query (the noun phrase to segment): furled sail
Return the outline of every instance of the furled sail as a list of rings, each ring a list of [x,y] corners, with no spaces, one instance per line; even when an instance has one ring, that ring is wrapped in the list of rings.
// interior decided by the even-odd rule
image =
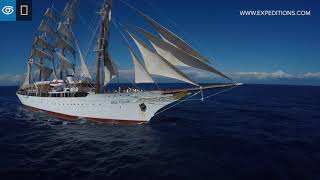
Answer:
[[[112,0],[109,0],[105,6],[104,7],[102,11],[103,13],[103,19],[105,31],[106,37],[107,35],[106,39],[108,40],[109,39],[110,31],[110,25],[112,14],[111,7],[112,9]]]
[[[67,18],[65,19],[69,19],[70,23],[74,22],[76,19],[76,9],[77,9],[79,4],[79,0],[70,0],[66,5],[63,11],[63,16]]]
[[[175,46],[179,48],[189,54],[207,63],[209,62],[207,58],[202,55],[197,51],[194,49],[182,39],[172,32],[166,28],[161,25],[153,19],[151,18],[139,11],[139,12],[150,24],[154,26],[161,35],[161,36],[164,40],[169,42]]]
[[[146,31],[141,28],[137,27],[134,28],[138,30],[138,31],[142,33],[151,43],[159,55],[160,55],[174,65],[182,65],[192,67],[210,72],[231,80],[231,78],[230,78],[219,71],[210,66],[194,57],[182,50],[165,41],[149,32]]]
[[[135,83],[154,83],[154,82],[151,76],[148,72],[144,66],[140,61],[138,57],[135,53],[131,46],[129,45],[128,44],[130,52],[131,53],[134,64],[135,72]]]
[[[150,48],[136,36],[132,33],[128,32],[138,47],[141,53],[145,63],[146,68],[150,74],[158,75],[176,79],[198,86],[198,85],[186,76],[186,75],[165,59],[159,55]]]
[[[51,60],[51,55],[46,52],[35,47],[32,49],[31,58],[46,58],[50,60]]]
[[[33,46],[41,48],[45,48],[51,51],[55,50],[54,49],[54,47],[46,40],[42,37],[35,37],[33,44]]]
[[[70,69],[74,69],[74,67],[73,63],[64,56],[61,54],[56,52],[57,56],[58,55],[60,62],[60,68],[64,70]]]
[[[60,36],[58,36],[56,43],[55,47],[56,46],[58,48],[63,48],[69,50],[73,55],[75,58],[75,51],[73,47],[70,42],[69,42],[62,37]]]
[[[33,64],[34,64],[40,69],[41,73],[41,77],[42,79],[40,80],[47,80],[51,75],[53,71],[52,69],[48,67],[43,64],[41,64],[37,62],[33,62]]]
[[[59,33],[60,33],[66,37],[67,39],[67,41],[72,42],[74,42],[74,38],[72,33],[71,32],[70,28],[65,24],[61,22],[60,22],[57,29]]]
[[[48,22],[47,22],[43,20],[42,21],[38,29],[38,31],[45,33],[47,33],[51,35],[55,35],[55,33],[53,29]]]
[[[105,74],[104,82],[104,86],[105,86],[114,78],[118,76],[118,71],[116,66],[113,62],[107,51],[104,51],[104,76]]]
[[[58,21],[59,19],[58,15],[56,14],[52,8],[48,8],[45,13],[45,16],[49,18],[49,19],[54,21]]]
[[[118,76],[118,71],[116,66],[113,62],[109,54],[108,50],[109,42],[110,30],[111,12],[112,4],[112,0],[109,0],[105,5],[102,10],[103,16],[102,16],[104,27],[103,26],[105,34],[103,46],[104,65],[104,72],[105,76],[104,81],[104,86],[105,86],[114,78]]]

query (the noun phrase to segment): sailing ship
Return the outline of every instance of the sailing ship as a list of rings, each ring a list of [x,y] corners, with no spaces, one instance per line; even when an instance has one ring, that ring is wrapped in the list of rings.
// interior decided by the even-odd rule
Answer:
[[[147,122],[161,110],[205,90],[216,88],[231,88],[239,85],[226,75],[209,65],[210,60],[193,48],[180,37],[147,15],[124,2],[128,6],[132,8],[157,31],[157,35],[137,26],[131,27],[135,32],[125,29],[126,36],[130,37],[140,52],[143,63],[128,40],[122,33],[133,61],[135,83],[155,83],[153,75],[171,78],[193,85],[192,89],[188,88],[165,90],[160,89],[147,91],[136,88],[127,88],[105,93],[103,89],[107,88],[110,81],[118,77],[118,69],[109,52],[110,31],[112,19],[112,0],[106,0],[102,5],[101,11],[99,12],[100,18],[97,56],[95,78],[93,78],[86,64],[84,57],[72,28],[73,24],[77,19],[77,11],[79,4],[79,0],[68,0],[62,12],[52,7],[48,8],[45,13],[33,41],[31,54],[27,62],[27,73],[25,79],[16,94],[23,105],[66,119],[73,120],[84,118],[99,122],[132,122],[136,123]],[[230,83],[201,86],[185,74],[179,67],[191,67],[206,71],[230,80]],[[150,42],[151,46],[137,36],[138,32]],[[79,58],[79,68],[71,60],[75,60],[77,54]],[[32,80],[36,72],[38,77]],[[32,68],[38,68],[34,72]],[[78,77],[75,76],[78,70]]]

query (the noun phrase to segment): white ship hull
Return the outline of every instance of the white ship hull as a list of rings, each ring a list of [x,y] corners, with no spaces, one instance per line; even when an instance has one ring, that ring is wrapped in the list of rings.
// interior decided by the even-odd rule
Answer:
[[[90,94],[85,97],[42,97],[21,95],[17,93],[17,95],[23,105],[33,108],[37,110],[41,110],[65,119],[74,120],[82,118],[85,118],[100,122],[133,122],[137,123],[144,122],[148,122],[156,113],[161,108],[178,100],[179,98],[172,94],[164,95],[159,91],[154,91],[152,92],[120,93],[106,94]],[[141,104],[145,104],[145,109],[141,108]]]

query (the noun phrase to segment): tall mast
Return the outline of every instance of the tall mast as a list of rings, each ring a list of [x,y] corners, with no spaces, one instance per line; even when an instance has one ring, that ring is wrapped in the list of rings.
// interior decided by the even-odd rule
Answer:
[[[102,56],[104,57],[104,62],[105,80],[104,85],[106,85],[106,79],[108,83],[114,76],[115,75],[113,65],[109,57],[108,50],[109,43],[110,29],[111,12],[112,4],[112,0],[106,0],[106,1],[100,13],[101,13],[101,28],[98,43],[97,67],[96,72],[96,83],[95,88],[96,94],[100,94],[100,70],[101,66]],[[108,74],[108,78],[106,74]]]
[[[110,31],[110,27],[112,7],[112,0],[108,0],[108,1],[105,6],[104,11],[104,19],[105,37],[103,45],[104,64],[104,76],[105,74],[104,86],[106,86],[111,80],[117,76],[117,69],[114,63],[113,63],[109,54],[109,45]]]
[[[103,52],[102,52],[103,50],[102,49],[104,37],[104,23],[102,19],[101,23],[101,27],[98,43],[98,52],[97,61],[96,80],[95,89],[95,93],[98,94],[100,93],[100,73],[101,61]]]

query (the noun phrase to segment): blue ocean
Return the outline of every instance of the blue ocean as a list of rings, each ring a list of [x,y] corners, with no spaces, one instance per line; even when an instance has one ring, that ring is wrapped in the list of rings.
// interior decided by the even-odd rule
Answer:
[[[320,87],[311,86],[255,85],[244,85],[213,97],[203,102],[199,101],[186,101],[160,114],[146,124],[99,124],[83,120],[76,122],[68,122],[48,115],[42,112],[34,112],[22,106],[15,95],[16,87],[0,87],[0,179],[96,179],[193,179],[281,180],[311,180],[320,179]]]

